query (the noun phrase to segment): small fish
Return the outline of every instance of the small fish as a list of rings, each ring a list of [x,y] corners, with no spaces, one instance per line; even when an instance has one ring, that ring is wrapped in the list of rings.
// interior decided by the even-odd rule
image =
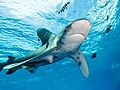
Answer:
[[[96,57],[97,53],[95,52],[94,52],[91,57],[91,59],[97,58]]]
[[[106,28],[106,32],[104,33],[108,33],[112,28],[111,24],[110,26]]]
[[[108,32],[112,30],[112,25],[110,25],[110,26],[106,28],[106,29],[103,33],[104,35],[108,33]]]
[[[108,14],[106,20],[109,20],[109,16]]]
[[[67,2],[62,8],[59,12],[58,10],[58,13],[64,12],[65,8],[66,10],[69,3],[70,5],[70,2]]]

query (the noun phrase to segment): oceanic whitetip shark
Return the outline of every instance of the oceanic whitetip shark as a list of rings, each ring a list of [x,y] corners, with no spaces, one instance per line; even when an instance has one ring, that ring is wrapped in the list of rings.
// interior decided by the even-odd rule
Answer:
[[[77,63],[81,70],[81,71],[86,78],[89,76],[89,71],[87,63],[85,58],[83,54],[79,49],[81,45],[88,35],[89,31],[90,31],[91,23],[90,21],[84,18],[80,19],[78,19],[74,21],[65,27],[65,29],[58,35],[53,34],[53,33],[48,30],[44,28],[41,28],[37,29],[37,34],[40,39],[42,43],[42,46],[36,50],[25,56],[18,58],[16,58],[12,56],[8,56],[9,59],[5,62],[4,63],[0,63],[0,71],[3,70],[9,70],[5,73],[7,74],[11,74],[17,70],[20,69],[25,69],[29,71],[30,73],[34,73],[39,66],[41,66],[51,64],[55,62],[65,58],[68,57],[73,59]]]

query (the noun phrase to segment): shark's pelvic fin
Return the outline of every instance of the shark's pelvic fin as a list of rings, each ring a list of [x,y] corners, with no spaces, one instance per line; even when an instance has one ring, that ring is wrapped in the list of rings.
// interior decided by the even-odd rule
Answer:
[[[37,36],[41,39],[42,43],[42,46],[46,44],[47,44],[46,47],[47,48],[48,47],[50,38],[55,37],[55,34],[54,34],[48,30],[44,28],[40,28],[38,29],[37,30]]]
[[[73,55],[71,55],[71,59],[72,57],[80,67],[81,71],[86,78],[88,78],[89,75],[89,71],[88,66],[86,60],[84,56],[80,50],[79,50]]]
[[[42,57],[43,61],[47,61],[49,63],[53,63],[53,57],[54,56],[51,55],[47,56],[43,58]]]
[[[14,61],[15,59],[16,58],[12,56],[8,56],[8,58],[9,58],[7,62],[9,63],[10,62]]]
[[[31,73],[35,73],[39,65],[44,65],[48,64],[53,63],[53,56],[51,55],[49,56],[47,56],[43,58],[39,61],[33,62],[29,62],[23,65],[22,68],[23,68],[30,72]]]

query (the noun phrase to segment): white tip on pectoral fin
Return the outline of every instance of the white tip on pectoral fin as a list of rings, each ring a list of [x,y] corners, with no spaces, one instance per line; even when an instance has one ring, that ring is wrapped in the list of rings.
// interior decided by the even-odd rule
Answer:
[[[80,51],[79,49],[75,54],[71,56],[77,63],[80,67],[82,73],[87,79],[89,75],[89,71],[88,66],[86,60],[84,56]]]
[[[88,78],[89,74],[89,71],[88,66],[86,60],[81,60],[81,64],[80,67],[81,71],[86,78]]]

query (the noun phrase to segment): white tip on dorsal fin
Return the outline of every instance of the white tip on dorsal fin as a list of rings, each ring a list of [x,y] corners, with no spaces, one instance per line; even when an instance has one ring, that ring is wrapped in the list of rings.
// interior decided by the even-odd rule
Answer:
[[[89,75],[89,71],[88,66],[86,60],[84,56],[80,50],[79,50],[73,55],[71,55],[71,59],[72,57],[80,67],[82,73],[87,79]]]

